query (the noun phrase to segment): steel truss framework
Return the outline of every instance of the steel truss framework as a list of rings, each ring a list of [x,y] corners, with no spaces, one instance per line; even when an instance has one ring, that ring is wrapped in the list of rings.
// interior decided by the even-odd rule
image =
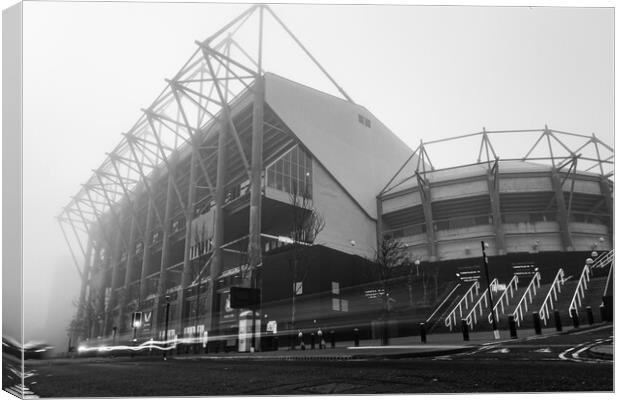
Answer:
[[[589,136],[575,133],[553,130],[545,126],[544,129],[522,130],[488,131],[484,128],[479,132],[425,142],[421,141],[419,145],[377,196],[378,220],[378,238],[387,233],[383,229],[382,199],[398,196],[400,192],[410,190],[413,184],[420,193],[429,257],[431,261],[436,260],[438,256],[431,202],[431,177],[433,172],[443,171],[479,165],[486,168],[489,193],[489,200],[498,251],[501,255],[505,253],[505,240],[501,220],[499,183],[500,179],[501,161],[529,161],[550,166],[553,193],[545,209],[549,211],[554,205],[557,210],[561,237],[564,249],[569,251],[574,249],[569,224],[570,217],[573,209],[574,189],[577,175],[587,173],[598,177],[602,195],[594,207],[606,209],[605,213],[611,216],[613,212],[613,178],[614,153],[613,148],[601,141],[593,134]],[[479,140],[476,162],[441,168],[436,168],[429,156],[428,148],[443,144],[447,145],[447,151],[452,153],[460,150],[464,140],[473,145]],[[528,135],[534,135],[535,139],[523,156],[501,158],[493,145],[491,137],[503,139],[518,136],[521,141]],[[608,226],[610,237],[614,234],[612,221]],[[570,178],[570,189],[566,195],[565,184]]]
[[[573,175],[576,170],[578,160],[584,167],[581,172],[597,171],[602,177],[610,179],[613,175],[614,153],[613,148],[598,139],[594,133],[590,136],[575,133],[553,130],[545,126],[545,129],[488,131],[484,128],[479,132],[425,142],[421,140],[419,145],[380,192],[379,196],[395,192],[408,182],[421,176],[425,178],[429,172],[438,171],[475,165],[487,165],[490,171],[496,161],[530,161],[546,164],[551,164],[554,170],[560,171],[568,168]],[[452,151],[456,151],[464,140],[471,141],[476,140],[480,141],[476,162],[441,168],[435,168],[428,153],[428,148],[441,143],[448,143],[453,144]],[[524,156],[511,156],[501,159],[496,151],[491,140],[491,136],[504,138],[525,134],[540,134]],[[407,168],[413,167],[413,172]],[[576,139],[569,142],[569,138]],[[415,166],[411,165],[415,161]]]
[[[149,106],[141,110],[141,115],[120,141],[57,217],[77,270],[82,280],[79,302],[83,306],[96,266],[95,257],[103,258],[104,264],[113,263],[112,282],[122,279],[118,266],[122,261],[126,266],[123,296],[129,290],[131,269],[137,246],[143,248],[140,296],[143,300],[150,275],[146,272],[153,235],[162,233],[161,264],[157,294],[165,294],[165,275],[179,269],[179,265],[170,267],[167,263],[171,235],[175,234],[173,227],[185,225],[185,246],[181,274],[181,287],[185,288],[200,281],[207,268],[214,277],[221,271],[221,252],[226,250],[227,244],[223,243],[223,208],[226,203],[226,192],[234,182],[249,181],[250,201],[250,215],[247,251],[250,272],[261,264],[260,228],[261,176],[266,160],[263,155],[263,140],[268,137],[280,136],[279,146],[291,145],[293,135],[264,106],[263,36],[264,24],[269,19],[283,30],[335,87],[348,102],[352,100],[273,11],[266,5],[253,5],[205,40],[196,42],[196,50],[178,72],[166,82],[165,88]],[[198,276],[189,276],[191,221],[201,210],[214,208],[215,217],[213,249]],[[243,47],[236,39],[238,31],[250,29],[257,42]],[[232,116],[231,108],[240,104],[246,108]],[[80,254],[85,259],[82,268],[78,260]],[[256,274],[252,273],[253,284],[257,285]],[[103,307],[103,296],[97,307]],[[180,208],[182,215],[174,214]]]

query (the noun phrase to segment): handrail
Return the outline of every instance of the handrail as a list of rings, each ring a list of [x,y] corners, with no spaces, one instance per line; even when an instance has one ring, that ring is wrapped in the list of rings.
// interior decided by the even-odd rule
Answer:
[[[512,314],[518,326],[520,326],[520,321],[524,319],[524,313],[528,311],[528,297],[531,304],[535,295],[536,297],[536,289],[540,287],[541,274],[537,271],[533,276],[524,293]]]
[[[590,268],[593,269],[598,268],[602,268],[606,265],[611,261],[613,262],[614,256],[614,249],[611,249],[611,250],[607,252],[596,260],[592,265]]]
[[[433,317],[441,308],[452,295],[461,285],[461,283],[457,283],[457,284],[451,291],[444,299],[441,303],[434,311],[426,320],[425,323],[428,324],[428,323]]]
[[[564,276],[564,272],[562,268],[560,268],[557,273],[555,277],[539,311],[540,318],[546,326],[550,315],[550,311],[553,307],[554,296],[557,302],[558,295],[561,291],[561,287],[565,282]],[[553,294],[553,297],[550,296]]]
[[[569,305],[568,310],[569,316],[571,315],[571,311],[573,308],[578,315],[578,308],[581,307],[582,302],[581,301],[585,295],[585,291],[587,288],[587,284],[590,280],[590,269],[586,263],[583,269],[581,274],[574,294]]]
[[[482,316],[484,312],[482,306],[483,299],[485,303],[485,307],[488,307],[488,298],[487,294],[490,288],[499,283],[496,277],[485,290],[477,301],[472,307],[472,310],[468,314],[465,319],[471,330],[472,330],[477,322],[477,315],[476,311],[479,311],[480,316]]]
[[[495,313],[496,321],[499,321],[499,312],[498,308],[501,308],[501,313],[504,314],[505,312],[505,308],[509,305],[511,297],[512,299],[515,293],[518,289],[518,285],[519,279],[517,275],[514,275],[512,279],[511,279],[503,293],[501,294],[493,308],[493,312]],[[489,313],[488,318],[489,323],[492,323],[492,315],[493,314]],[[509,294],[510,298],[507,298]]]
[[[611,281],[613,284],[613,271],[614,263],[612,262],[609,270],[606,282],[603,296],[608,296],[609,285]]]
[[[463,313],[463,304],[466,311],[468,308],[468,298],[470,298],[469,302],[473,302],[474,296],[474,290],[476,295],[478,295],[480,287],[480,284],[478,280],[476,280],[464,295],[459,302],[449,314],[446,318],[444,322],[446,327],[449,327],[451,332],[453,326],[456,326],[457,322],[456,312],[459,311],[459,315],[462,319]]]

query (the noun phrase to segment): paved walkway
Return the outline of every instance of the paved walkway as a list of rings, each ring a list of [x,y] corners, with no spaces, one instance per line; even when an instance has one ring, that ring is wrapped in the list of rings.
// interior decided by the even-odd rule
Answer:
[[[432,334],[427,336],[427,343],[422,343],[419,336],[391,338],[388,346],[381,346],[380,339],[370,340],[360,340],[359,346],[354,346],[353,340],[337,342],[335,348],[331,348],[331,344],[327,342],[327,349],[318,349],[318,343],[313,350],[310,345],[306,343],[306,350],[300,350],[298,345],[295,350],[283,347],[276,351],[267,351],[252,353],[225,352],[202,354],[190,354],[171,355],[171,358],[212,359],[263,359],[302,360],[315,359],[320,360],[331,359],[392,358],[441,356],[466,351],[480,346],[512,341],[508,332],[500,332],[500,339],[495,339],[492,331],[485,331],[481,332],[470,332],[470,341],[464,341],[461,332]],[[530,338],[540,338],[562,334],[574,333],[578,331],[572,328],[559,332],[552,328],[542,329],[542,335],[535,335],[534,329],[525,329],[517,331],[518,340]],[[584,330],[593,328],[589,326],[578,328]],[[602,345],[601,351],[608,351]]]

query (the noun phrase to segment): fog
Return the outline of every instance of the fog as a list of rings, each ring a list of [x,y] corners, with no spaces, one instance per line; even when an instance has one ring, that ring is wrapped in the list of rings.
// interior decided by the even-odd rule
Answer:
[[[490,129],[516,129],[551,128],[586,134],[594,132],[605,142],[613,146],[613,13],[612,9],[357,6],[298,6],[276,5],[272,7],[357,104],[362,104],[414,149],[422,138],[427,140]],[[139,109],[148,106],[164,86],[164,79],[172,76],[195,50],[194,41],[206,38],[231,18],[245,10],[246,5],[27,2],[24,6],[24,282],[25,339],[47,340],[62,349],[66,347],[66,327],[75,310],[72,304],[79,291],[79,278],[55,217],[104,159],[139,116]],[[265,63],[268,70],[331,93],[337,93],[325,78],[286,41],[283,31],[266,25]],[[461,158],[471,161],[476,155],[455,152],[436,156],[435,164]],[[506,145],[507,149],[519,145],[519,139]]]

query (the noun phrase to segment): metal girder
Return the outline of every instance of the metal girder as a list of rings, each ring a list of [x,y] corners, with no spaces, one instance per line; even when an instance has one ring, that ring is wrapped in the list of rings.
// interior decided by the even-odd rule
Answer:
[[[147,114],[147,119],[153,130],[153,135],[156,139],[156,141],[160,144],[159,149],[163,158],[165,164],[168,169],[168,173],[171,179],[173,189],[182,208],[185,208],[185,203],[178,187],[174,175],[175,168],[172,166],[161,145],[161,141],[153,124],[151,119]]]
[[[337,89],[345,98],[348,102],[355,103],[351,98],[344,90],[331,76],[298,39],[275,13],[268,6],[264,6],[264,7],[297,44],[312,61],[334,85]]]
[[[222,53],[213,48],[206,44],[196,41],[195,43],[200,46],[203,53],[203,57],[205,60],[209,58],[209,56],[214,56],[221,63],[230,71],[229,67],[222,63],[222,60],[226,60],[226,62],[231,64],[243,70],[251,76],[256,78],[258,73]],[[243,81],[236,74],[232,74],[241,81]],[[212,74],[212,76],[216,76]]]
[[[148,184],[148,179],[143,170],[141,164],[137,160],[137,155],[133,146],[132,142],[129,142],[131,152],[138,166],[139,172],[141,176],[150,201],[153,205],[153,210],[156,216],[161,227],[163,227],[163,221],[156,206],[155,201],[155,196],[149,183]]]
[[[60,218],[57,218],[57,220],[61,229],[64,238],[70,251],[73,260],[80,279],[83,279],[83,273],[79,266],[79,264],[76,257],[70,242],[63,226]],[[83,254],[86,259],[86,254],[82,248],[82,250]],[[81,248],[81,243],[80,246]]]
[[[230,114],[230,110],[228,105],[227,100],[223,94],[219,83],[216,78],[214,83],[218,96],[223,103],[227,103],[222,107],[225,111],[222,118],[226,119],[225,123],[229,124],[230,131],[237,146],[237,148],[243,162],[245,168],[248,173],[248,177],[251,178],[250,171],[250,166],[246,155],[242,145],[240,141],[239,135],[235,127]],[[209,71],[214,78],[216,77],[212,64],[208,55],[205,53],[205,60],[208,66]]]

